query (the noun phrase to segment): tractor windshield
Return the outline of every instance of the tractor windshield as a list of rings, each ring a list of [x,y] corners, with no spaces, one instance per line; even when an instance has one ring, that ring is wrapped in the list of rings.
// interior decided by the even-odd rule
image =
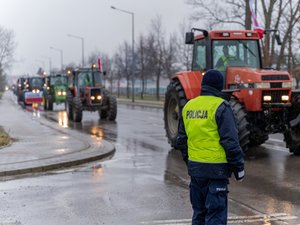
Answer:
[[[67,77],[63,76],[53,76],[55,77],[51,77],[50,80],[50,85],[66,85],[67,83]]]
[[[215,40],[212,45],[213,49],[213,64],[214,68],[224,72],[226,71],[227,66],[246,67],[257,68],[261,68],[260,63],[259,53],[258,46],[258,42],[255,40]]]
[[[92,71],[83,71],[78,74],[78,78],[79,86],[81,87],[85,87],[89,86],[92,87],[101,85],[101,77],[99,72],[98,71],[94,71],[90,70]]]
[[[35,77],[33,78],[29,78],[28,82],[31,88],[42,88],[44,84],[43,78]]]

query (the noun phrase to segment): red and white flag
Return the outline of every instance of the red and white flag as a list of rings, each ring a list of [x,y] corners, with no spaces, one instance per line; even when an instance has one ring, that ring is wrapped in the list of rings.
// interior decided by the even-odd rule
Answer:
[[[258,35],[259,35],[260,39],[263,38],[264,32],[265,30],[260,26],[259,25],[254,9],[254,2],[253,0],[249,0],[250,11],[251,13],[252,18],[253,30],[257,31]]]
[[[100,57],[98,57],[98,67],[100,72],[102,72],[102,67]]]

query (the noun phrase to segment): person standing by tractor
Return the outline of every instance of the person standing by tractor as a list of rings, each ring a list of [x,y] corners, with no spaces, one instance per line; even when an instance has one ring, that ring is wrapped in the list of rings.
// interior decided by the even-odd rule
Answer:
[[[208,70],[203,77],[202,84],[201,95],[187,102],[182,111],[182,118],[179,123],[179,135],[176,142],[176,147],[182,151],[182,156],[188,167],[188,173],[191,178],[190,185],[190,198],[193,210],[192,225],[227,225],[228,191],[229,178],[233,172],[237,181],[242,181],[244,177],[244,164],[243,153],[239,143],[238,131],[234,115],[230,105],[225,99],[227,95],[221,92],[223,88],[224,80],[222,73],[217,70]]]

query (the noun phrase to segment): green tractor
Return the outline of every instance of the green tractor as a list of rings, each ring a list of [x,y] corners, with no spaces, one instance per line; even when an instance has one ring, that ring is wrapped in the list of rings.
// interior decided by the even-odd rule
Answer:
[[[100,119],[106,119],[111,121],[115,121],[117,114],[117,104],[116,97],[110,94],[108,90],[104,88],[102,77],[105,73],[104,71],[103,73],[93,65],[92,68],[81,68],[73,71],[68,77],[69,89],[67,93],[67,111],[68,119],[77,122],[82,122],[82,115],[84,110],[89,111],[98,111]]]
[[[45,78],[44,95],[44,110],[53,110],[53,104],[65,104],[66,107],[66,98],[67,94],[68,84],[67,76],[59,74],[55,75],[51,75]]]

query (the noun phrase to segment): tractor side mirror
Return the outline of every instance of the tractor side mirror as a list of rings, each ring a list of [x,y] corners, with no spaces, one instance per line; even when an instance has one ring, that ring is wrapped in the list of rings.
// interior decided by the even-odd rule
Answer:
[[[194,44],[194,32],[186,32],[185,40],[185,44]]]
[[[275,38],[278,45],[281,45],[282,43],[280,37],[280,35],[279,34],[275,34]]]

